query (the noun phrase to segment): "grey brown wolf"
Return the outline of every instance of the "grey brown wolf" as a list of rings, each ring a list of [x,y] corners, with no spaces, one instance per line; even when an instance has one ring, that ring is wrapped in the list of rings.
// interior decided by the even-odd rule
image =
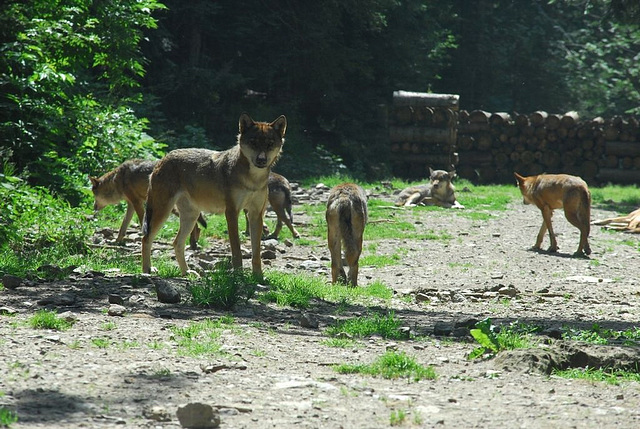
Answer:
[[[268,179],[271,167],[280,156],[287,124],[285,116],[281,116],[270,123],[253,121],[246,113],[239,117],[239,132],[236,145],[230,149],[222,151],[192,148],[172,150],[157,164],[151,175],[146,210],[143,225],[142,254],[142,267],[144,274],[151,271],[151,246],[154,238],[175,205],[180,213],[180,228],[173,243],[176,259],[183,275],[189,270],[184,255],[185,239],[193,227],[200,212],[224,213],[226,218],[232,257],[232,266],[236,269],[243,268],[238,227],[238,217],[243,208],[247,210],[251,238],[252,270],[255,275],[262,276],[260,248],[264,211],[268,196]]]
[[[283,222],[289,228],[294,238],[299,238],[300,235],[293,225],[291,190],[290,182],[283,176],[272,171],[269,176],[268,185],[269,192],[268,199],[268,203],[277,215],[277,222],[275,231],[269,235],[269,229],[267,225],[263,225],[263,237],[267,239],[277,239],[282,228]],[[250,236],[249,228],[249,224],[247,219],[247,226],[245,232],[246,235]]]
[[[569,222],[580,230],[580,240],[578,248],[574,255],[579,256],[584,254],[589,255],[591,251],[588,241],[590,230],[590,219],[591,195],[586,182],[579,177],[565,174],[547,174],[525,177],[514,173],[525,204],[534,204],[542,211],[543,221],[533,249],[540,249],[545,233],[549,230],[550,243],[549,252],[556,252],[558,247],[551,220],[554,209],[564,208],[565,217]]]
[[[462,209],[465,207],[456,200],[455,189],[451,182],[455,176],[455,170],[448,172],[441,170],[434,170],[429,167],[430,175],[430,183],[428,184],[413,186],[404,189],[398,196],[395,203],[396,206],[434,205],[446,208],[458,208]]]
[[[299,238],[300,235],[293,225],[291,190],[290,182],[282,175],[273,172],[269,175],[268,186],[269,192],[268,201],[277,216],[277,223],[274,232],[267,237],[277,239],[282,228],[283,222],[288,227],[291,233],[294,238]]]
[[[94,210],[98,211],[109,205],[118,204],[124,199],[127,203],[127,209],[117,237],[116,242],[122,242],[134,213],[138,216],[139,222],[143,223],[144,213],[144,204],[146,200],[150,174],[158,161],[133,159],[124,162],[114,169],[99,177],[89,176],[92,186],[92,190],[94,197]],[[191,232],[190,239],[190,247],[196,250],[200,232],[197,223]],[[198,221],[206,228],[206,222],[201,215]]]
[[[368,219],[367,196],[361,187],[352,183],[343,183],[332,188],[327,201],[326,218],[328,230],[328,245],[331,256],[331,265],[332,283],[342,282],[357,287],[358,268],[359,258],[362,251],[363,235],[366,223]],[[349,268],[348,278],[345,273],[342,262],[341,245],[344,244],[346,261]]]

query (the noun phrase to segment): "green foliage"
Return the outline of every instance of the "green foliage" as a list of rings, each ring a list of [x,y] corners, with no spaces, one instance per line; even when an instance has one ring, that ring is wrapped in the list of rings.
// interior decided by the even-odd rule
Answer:
[[[208,319],[191,323],[183,328],[171,327],[172,339],[178,344],[178,353],[184,355],[190,356],[213,355],[220,355],[224,354],[218,341],[224,329],[228,329],[235,323],[233,318],[229,316],[223,316],[216,320]]]
[[[72,327],[73,323],[65,319],[59,317],[55,311],[43,310],[38,310],[29,320],[29,324],[32,328],[37,329],[66,330]]]
[[[481,345],[476,348],[468,355],[468,359],[475,359],[486,355],[493,356],[502,350],[508,350],[533,347],[533,341],[530,335],[540,329],[537,327],[514,323],[507,327],[503,327],[499,330],[492,323],[491,319],[488,318],[477,323],[475,328],[470,330],[470,335]]]
[[[222,309],[230,309],[241,301],[246,301],[254,295],[257,283],[257,279],[247,272],[233,269],[229,260],[217,264],[213,270],[205,272],[202,278],[190,283],[189,290],[192,296],[192,300],[196,305]]]
[[[580,341],[595,344],[612,344],[631,346],[636,346],[640,345],[640,328],[632,328],[622,331],[618,331],[601,327],[598,323],[594,323],[591,328],[587,330],[583,330],[571,328],[566,328],[562,335],[564,339],[575,341]]]
[[[89,0],[78,0],[71,2],[37,0],[29,2],[11,2],[0,17],[1,39],[0,78],[5,94],[0,111],[0,138],[8,144],[10,160],[16,164],[18,172],[28,175],[32,183],[47,187],[64,195],[73,203],[79,202],[82,195],[78,187],[86,182],[86,174],[104,170],[114,158],[153,153],[160,148],[144,133],[145,121],[136,118],[128,104],[137,96],[135,88],[143,72],[142,61],[138,48],[144,28],[155,28],[155,21],[149,14],[162,6],[154,0],[131,0],[95,3]]]
[[[627,381],[636,382],[640,382],[640,371],[615,370],[603,368],[595,368],[588,367],[584,368],[570,368],[565,370],[555,369],[552,374],[558,377],[569,379],[578,379],[596,382],[603,382],[612,385],[618,385],[622,382]]]
[[[274,302],[281,306],[290,306],[300,308],[309,308],[312,299],[318,299],[339,302],[355,302],[376,299],[389,300],[392,295],[392,290],[380,282],[374,282],[366,287],[351,288],[331,285],[327,283],[325,279],[314,276],[274,271],[265,272],[264,280],[270,289],[259,294],[259,299],[264,302]]]
[[[333,368],[341,374],[352,374],[356,373],[374,376],[379,376],[389,379],[405,378],[410,381],[433,380],[437,378],[435,370],[430,366],[426,367],[417,363],[414,359],[402,352],[389,351],[387,352],[371,364],[359,364],[355,365],[345,364],[338,365]]]
[[[329,327],[325,331],[326,334],[333,337],[337,336],[341,334],[346,334],[353,338],[364,338],[373,335],[378,335],[386,339],[407,339],[407,334],[399,329],[401,326],[401,321],[396,318],[394,312],[384,316],[376,313],[371,315],[340,321],[334,325]]]
[[[18,414],[4,407],[0,407],[0,427],[10,428],[11,424],[18,422]]]

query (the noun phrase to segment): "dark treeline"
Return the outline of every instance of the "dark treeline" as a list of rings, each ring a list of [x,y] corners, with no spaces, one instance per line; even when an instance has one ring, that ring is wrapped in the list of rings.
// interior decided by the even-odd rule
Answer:
[[[239,114],[245,110],[257,120],[271,120],[283,113],[288,117],[287,143],[278,169],[294,178],[333,172],[343,163],[355,177],[378,178],[388,174],[388,143],[383,114],[394,90],[428,91],[459,94],[461,107],[468,110],[579,112],[584,116],[636,113],[640,103],[640,11],[636,0],[458,0],[447,2],[428,0],[321,0],[317,1],[237,0],[38,0],[5,2],[0,19],[1,55],[0,158],[35,184],[46,185],[76,202],[80,197],[77,189],[85,183],[87,173],[97,174],[131,156],[159,156],[163,150],[188,146],[227,148],[234,142]]]

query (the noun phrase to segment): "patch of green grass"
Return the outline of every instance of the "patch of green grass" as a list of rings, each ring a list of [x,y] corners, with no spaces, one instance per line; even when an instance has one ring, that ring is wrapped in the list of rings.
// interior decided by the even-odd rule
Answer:
[[[393,254],[389,255],[384,255],[378,254],[377,249],[368,251],[375,254],[369,254],[361,257],[359,262],[360,266],[372,266],[378,268],[388,266],[398,265],[408,253],[408,249],[401,248],[396,250]]]
[[[246,301],[254,295],[258,280],[251,274],[247,271],[233,269],[229,260],[217,264],[214,270],[206,272],[203,277],[190,283],[189,288],[192,300],[196,305],[221,309],[230,309],[240,301]]]
[[[9,428],[11,424],[18,422],[18,418],[17,413],[14,412],[4,407],[0,407],[0,427],[2,427]]]
[[[35,329],[43,329],[60,330],[60,331],[68,329],[72,327],[74,323],[59,317],[55,311],[45,310],[39,310],[30,318],[28,322],[31,327]]]
[[[370,375],[375,377],[379,376],[384,378],[391,379],[405,378],[409,380],[418,381],[423,379],[432,380],[437,378],[435,370],[430,366],[426,367],[418,363],[412,358],[408,356],[403,352],[398,352],[390,351],[387,352],[371,364],[355,364],[357,365],[344,364],[338,365],[333,368],[339,373],[344,374],[359,374]]]
[[[117,327],[115,323],[115,322],[110,321],[102,324],[101,327],[102,330],[107,331],[115,330]]]
[[[309,308],[312,299],[318,299],[336,302],[353,302],[374,299],[389,300],[393,294],[392,290],[380,282],[374,282],[367,286],[353,288],[329,284],[325,279],[305,274],[288,273],[276,271],[270,271],[265,274],[264,281],[270,286],[268,291],[260,293],[259,300],[263,302],[272,302],[282,306],[288,306],[300,308]]]
[[[395,410],[391,412],[389,422],[391,427],[392,426],[398,426],[403,425],[407,417],[406,412],[403,410]]]
[[[147,347],[154,350],[160,350],[164,348],[165,346],[166,345],[162,342],[158,340],[153,340],[148,343],[147,342]]]
[[[331,337],[335,337],[341,334],[346,334],[353,338],[364,338],[373,335],[379,335],[384,338],[391,339],[407,339],[406,333],[400,331],[401,321],[396,318],[394,312],[384,316],[376,313],[371,315],[340,321],[334,325],[327,328],[324,332]]]
[[[91,341],[92,345],[97,348],[104,349],[108,348],[111,344],[111,340],[108,338],[101,337],[97,338],[92,338]]]
[[[123,340],[123,341],[117,344],[118,349],[122,350],[126,350],[136,348],[138,348],[140,345],[138,341],[131,341]]]
[[[218,341],[224,329],[230,328],[234,323],[234,319],[229,316],[223,316],[216,320],[208,319],[192,323],[182,328],[175,327],[171,327],[172,338],[178,345],[178,353],[182,355],[192,356],[211,355],[223,355],[221,345]]]
[[[554,370],[552,374],[559,377],[569,379],[577,379],[586,380],[594,382],[602,382],[613,385],[617,385],[625,381],[640,382],[640,373],[637,371],[634,372],[621,370],[611,370],[600,368],[593,368],[588,367],[584,368],[572,368],[564,370]]]
[[[352,339],[346,338],[327,338],[329,339],[322,340],[321,343],[329,347],[336,348],[352,348],[356,346],[356,342]]]
[[[640,188],[636,186],[608,185],[603,187],[594,187],[590,188],[592,199],[592,205],[617,211],[619,214],[626,214],[640,206]]]
[[[476,348],[468,355],[468,359],[475,359],[484,356],[493,356],[502,350],[509,350],[534,347],[535,343],[532,334],[540,329],[539,327],[526,325],[515,322],[506,327],[498,328],[492,324],[491,319],[486,319],[477,323],[475,329],[470,329],[470,335],[481,345]]]
[[[622,331],[618,331],[604,328],[597,324],[593,324],[590,330],[582,330],[571,328],[566,328],[562,335],[563,339],[567,340],[587,342],[591,344],[637,346],[640,346],[640,328],[636,327]]]

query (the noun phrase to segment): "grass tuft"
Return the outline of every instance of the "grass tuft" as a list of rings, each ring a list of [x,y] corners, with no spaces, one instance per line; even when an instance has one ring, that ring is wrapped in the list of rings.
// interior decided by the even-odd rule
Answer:
[[[45,329],[58,330],[60,331],[68,329],[72,327],[73,323],[65,319],[59,317],[55,311],[45,310],[38,310],[29,320],[29,324],[32,328],[37,329]]]
[[[388,351],[371,364],[356,364],[358,365],[343,364],[335,366],[335,370],[342,374],[359,374],[370,375],[375,377],[379,376],[388,379],[406,378],[411,381],[419,381],[423,379],[429,380],[433,380],[437,378],[435,370],[430,366],[426,367],[418,363],[403,352]]]

